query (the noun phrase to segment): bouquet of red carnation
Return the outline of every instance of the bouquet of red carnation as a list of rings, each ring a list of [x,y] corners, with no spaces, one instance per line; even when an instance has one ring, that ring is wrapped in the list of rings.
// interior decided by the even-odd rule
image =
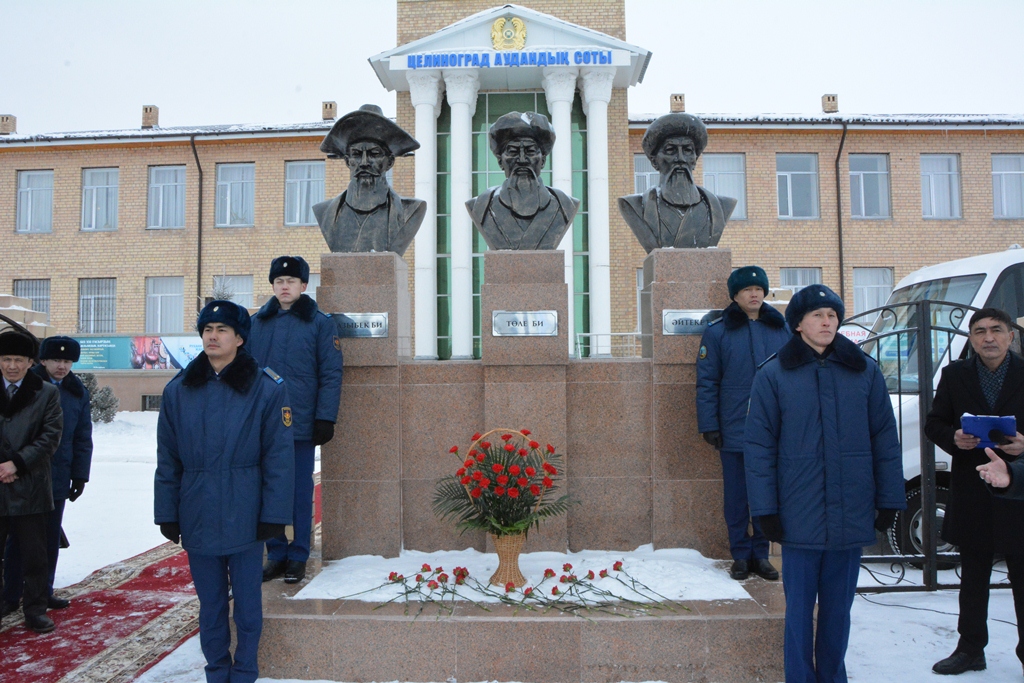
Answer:
[[[524,534],[532,527],[539,527],[540,520],[565,513],[573,502],[566,494],[556,498],[556,480],[562,472],[562,458],[550,444],[543,446],[532,438],[529,430],[496,429],[484,434],[474,434],[468,452],[462,457],[458,446],[453,446],[449,452],[461,458],[462,462],[456,473],[438,480],[432,510],[443,520],[453,519],[461,532],[479,529],[497,536]]]

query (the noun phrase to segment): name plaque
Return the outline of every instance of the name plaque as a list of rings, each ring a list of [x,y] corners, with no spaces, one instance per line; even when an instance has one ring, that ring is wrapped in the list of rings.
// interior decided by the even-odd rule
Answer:
[[[514,311],[494,310],[492,314],[492,336],[558,336],[558,318],[557,311],[552,310],[540,311]]]
[[[333,313],[331,318],[335,321],[338,331],[338,336],[345,338],[388,338],[389,321],[387,312],[380,313]]]
[[[722,311],[710,309],[698,309],[676,310],[664,309],[663,314],[663,336],[698,335],[703,334],[709,322],[719,318]]]

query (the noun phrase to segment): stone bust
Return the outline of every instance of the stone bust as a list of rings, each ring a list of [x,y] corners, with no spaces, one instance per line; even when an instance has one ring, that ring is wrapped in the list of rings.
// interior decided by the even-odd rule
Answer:
[[[642,140],[643,151],[660,174],[659,185],[642,194],[628,195],[618,199],[619,211],[647,253],[661,247],[696,248],[717,246],[726,223],[737,205],[737,200],[729,197],[720,197],[693,183],[693,172],[697,159],[707,145],[707,128],[698,117],[684,113],[672,113],[658,118],[649,127]]]
[[[426,204],[423,200],[402,198],[395,193],[388,184],[386,173],[393,166],[395,157],[410,154],[420,146],[416,140],[383,114],[381,109],[373,104],[364,106],[339,118],[319,148],[332,158],[344,158],[351,172],[350,184],[341,195],[311,207],[331,252],[394,252],[403,256],[425,217]]]
[[[572,222],[581,201],[556,189],[545,186],[540,177],[544,164],[554,145],[555,133],[546,116],[532,112],[511,112],[499,118],[489,129],[490,146],[507,178],[501,186],[489,189],[466,204],[473,221],[491,250],[538,250],[556,249]]]

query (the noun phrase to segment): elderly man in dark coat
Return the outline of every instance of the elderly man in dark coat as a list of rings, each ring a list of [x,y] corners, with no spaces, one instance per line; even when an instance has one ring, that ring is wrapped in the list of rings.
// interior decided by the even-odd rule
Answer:
[[[13,534],[20,547],[24,577],[23,610],[26,627],[39,633],[51,632],[56,625],[47,615],[47,578],[46,523],[53,506],[51,479],[51,459],[59,444],[63,423],[59,390],[29,371],[36,353],[35,340],[19,332],[9,331],[0,334],[0,373],[2,377],[0,396],[0,559],[9,533]]]
[[[1024,359],[1008,350],[1014,335],[1010,317],[1001,309],[987,308],[974,313],[969,324],[969,340],[975,355],[968,359],[952,363],[944,368],[925,427],[927,437],[952,456],[949,499],[941,532],[943,540],[959,547],[961,562],[960,612],[958,622],[959,641],[954,653],[932,666],[937,674],[956,674],[986,668],[984,649],[988,643],[987,616],[990,578],[994,554],[1004,554],[1014,599],[1018,630],[1017,656],[1024,662],[1024,502],[992,495],[976,469],[990,462],[977,437],[964,433],[959,420],[964,413],[1015,416],[1018,429],[1024,422]],[[995,451],[1011,460],[1024,453],[1024,436],[1018,431]]]

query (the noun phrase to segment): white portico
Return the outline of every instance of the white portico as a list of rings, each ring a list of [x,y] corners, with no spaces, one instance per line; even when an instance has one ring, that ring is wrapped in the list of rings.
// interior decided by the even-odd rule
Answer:
[[[548,114],[557,136],[544,182],[586,202],[559,248],[565,252],[565,278],[570,287],[568,325],[571,355],[576,332],[587,331],[591,336],[590,356],[609,354],[611,326],[611,283],[610,279],[608,109],[613,89],[625,89],[641,81],[651,53],[599,32],[516,5],[502,5],[469,17],[433,34],[372,57],[369,61],[387,90],[409,91],[415,112],[415,137],[421,144],[415,159],[415,196],[427,201],[427,215],[415,239],[415,358],[469,359],[479,355],[479,287],[482,276],[482,244],[463,205],[486,188],[504,180],[486,144],[486,130],[498,114],[511,109],[540,111]]]

